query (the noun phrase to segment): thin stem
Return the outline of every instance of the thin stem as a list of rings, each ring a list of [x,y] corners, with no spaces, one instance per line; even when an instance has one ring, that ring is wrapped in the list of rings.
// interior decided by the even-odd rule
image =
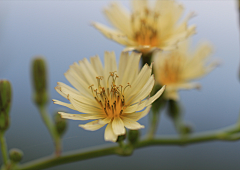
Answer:
[[[48,157],[31,162],[23,165],[19,166],[17,170],[27,170],[38,169],[38,170],[51,167],[58,165],[89,159],[95,158],[103,156],[111,155],[115,154],[125,156],[127,156],[131,154],[127,152],[124,152],[124,149],[119,147],[120,146],[111,146],[107,145],[109,146],[105,146],[97,148],[86,149],[78,151],[79,152],[65,154],[59,157]],[[235,134],[240,132],[240,130],[239,126],[235,125],[220,130],[210,131],[212,132],[199,133],[194,135],[190,135],[186,138],[180,138],[175,136],[171,136],[159,137],[156,139],[144,139],[135,144],[134,147],[135,149],[149,146],[158,145],[179,145],[179,146],[203,142],[219,140],[228,141],[234,141],[239,139],[240,135]]]
[[[72,153],[66,154],[62,156],[58,157],[48,157],[35,161],[26,164],[18,167],[18,170],[29,170],[38,169],[38,170],[59,165],[83,160],[110,155],[118,153],[118,149],[121,149],[117,146],[112,147],[106,146],[108,147],[104,146],[99,148],[85,149],[81,151],[76,153]]]
[[[1,148],[2,154],[4,165],[7,165],[8,159],[7,145],[5,140],[4,133],[5,132],[0,132],[0,138]]]
[[[52,121],[49,116],[49,115],[46,110],[45,106],[41,106],[39,107],[38,107],[41,114],[42,119],[50,133],[54,141],[55,145],[55,150],[56,156],[60,156],[61,152],[61,140],[59,136],[56,131],[55,126],[54,126]]]
[[[154,136],[157,130],[158,125],[159,121],[159,117],[160,117],[159,115],[160,113],[151,112],[150,125],[149,130],[147,134],[147,138],[152,139]]]
[[[142,62],[142,67],[147,63],[150,67],[152,60],[152,53],[148,53],[146,54],[142,54],[142,58],[141,56]]]

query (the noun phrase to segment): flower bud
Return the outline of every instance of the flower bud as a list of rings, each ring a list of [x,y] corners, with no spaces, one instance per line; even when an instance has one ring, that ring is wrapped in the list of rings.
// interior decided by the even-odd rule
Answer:
[[[125,140],[126,138],[126,134],[118,136],[116,143],[117,142],[121,142]]]
[[[184,123],[184,124],[181,129],[182,134],[191,134],[193,131],[193,127],[189,124]]]
[[[61,119],[61,115],[57,113],[54,115],[54,117],[55,127],[57,132],[59,136],[62,136],[65,132],[67,128],[67,120],[62,118]]]
[[[128,135],[128,140],[131,144],[135,144],[139,139],[140,134],[139,130],[129,130]]]
[[[38,57],[34,59],[32,63],[32,80],[34,91],[34,102],[38,105],[44,105],[46,104],[48,100],[47,85],[47,71],[46,64],[44,59],[40,57]]]
[[[17,163],[21,161],[23,156],[23,152],[21,150],[17,149],[13,148],[15,149],[11,149],[9,152],[9,157],[11,161]]]
[[[12,94],[11,85],[9,81],[7,80],[0,80],[0,131],[6,131],[8,129],[10,122],[9,113],[11,105]]]

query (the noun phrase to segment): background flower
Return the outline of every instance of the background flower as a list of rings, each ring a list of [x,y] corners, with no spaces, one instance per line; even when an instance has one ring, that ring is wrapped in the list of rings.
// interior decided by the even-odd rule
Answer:
[[[184,11],[184,7],[173,0],[165,0],[163,1],[159,0],[155,1],[154,7],[150,5],[147,0],[132,0],[132,6],[133,10],[131,14],[123,7],[119,4],[113,2],[109,7],[104,10],[104,13],[111,23],[117,29],[111,29],[99,23],[93,23],[94,27],[96,28],[108,38],[113,40],[121,44],[126,46],[126,50],[137,50],[146,53],[154,49],[158,48],[163,50],[167,50],[175,48],[177,43],[182,40],[190,36],[195,33],[195,26],[188,27],[188,21],[193,14],[189,14],[184,20],[180,22],[181,17]]]
[[[174,50],[167,52],[157,52],[154,58],[154,74],[155,72],[157,82],[162,85],[166,85],[165,97],[169,99],[178,100],[179,98],[178,94],[178,90],[185,89],[200,88],[200,84],[190,82],[190,81],[201,77],[205,75],[215,68],[218,63],[215,61],[208,63],[207,62],[212,52],[212,48],[210,44],[206,43],[201,43],[203,44],[198,45],[194,52],[189,51],[190,41],[183,41],[185,42],[179,43],[179,47]]]

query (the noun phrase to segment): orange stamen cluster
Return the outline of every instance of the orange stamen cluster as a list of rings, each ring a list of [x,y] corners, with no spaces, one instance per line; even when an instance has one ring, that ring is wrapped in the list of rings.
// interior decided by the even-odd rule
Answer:
[[[135,34],[134,39],[141,45],[156,46],[159,44],[157,28],[157,22],[159,15],[159,14],[153,11],[150,11],[146,8],[143,14],[138,12],[132,14],[132,26]]]
[[[182,62],[181,58],[180,57],[176,55],[172,55],[165,59],[163,67],[161,72],[162,72],[160,80],[163,84],[170,84],[178,82],[181,80]]]
[[[124,94],[125,88],[131,85],[129,83],[123,90],[123,86],[121,85],[117,86],[115,82],[116,82],[116,78],[118,78],[117,74],[114,73],[116,72],[110,72],[107,83],[107,87],[105,90],[105,88],[101,86],[101,81],[103,78],[102,76],[96,77],[98,84],[98,88],[94,90],[93,87],[94,85],[89,86],[89,88],[91,88],[93,95],[96,101],[99,103],[106,115],[106,116],[111,118],[118,117],[122,114],[124,108],[126,108],[125,103]]]

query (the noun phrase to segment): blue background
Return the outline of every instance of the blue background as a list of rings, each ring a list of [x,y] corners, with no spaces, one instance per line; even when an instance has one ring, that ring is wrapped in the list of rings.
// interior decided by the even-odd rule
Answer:
[[[67,71],[70,65],[74,62],[97,54],[103,59],[104,51],[115,51],[118,58],[123,46],[107,39],[91,26],[91,21],[97,21],[109,25],[102,12],[103,8],[109,5],[110,1],[53,1],[0,1],[0,78],[5,78],[11,81],[13,88],[13,100],[11,112],[11,126],[5,135],[9,148],[20,148],[24,153],[23,163],[52,154],[53,146],[50,136],[39,115],[37,110],[32,101],[32,92],[30,76],[30,66],[33,56],[40,55],[45,56],[48,63],[49,81],[49,90],[51,98],[62,100],[63,99],[54,89],[58,81],[68,83],[63,74]],[[198,14],[188,22],[197,25],[197,34],[193,36],[193,45],[202,40],[209,40],[215,48],[213,57],[220,59],[222,64],[208,75],[200,80],[202,87],[201,91],[193,90],[180,92],[181,102],[185,112],[184,119],[192,124],[195,132],[199,132],[221,128],[233,124],[238,120],[240,102],[238,73],[239,63],[239,39],[238,14],[236,2],[231,0],[193,1],[179,1],[184,5],[186,10],[185,15],[192,11]],[[47,170],[84,169],[144,169],[153,170],[157,169],[172,170],[227,170],[240,170],[240,142],[220,142],[200,143],[183,147],[175,146],[155,146],[136,150],[131,157],[108,156],[54,167]],[[79,121],[70,121],[68,130],[63,139],[63,151],[72,151],[88,147],[106,144],[103,138],[104,128],[93,132],[86,131],[78,127]],[[171,122],[163,112],[157,134],[176,134]],[[48,109],[51,113],[63,108],[50,102]],[[148,126],[148,117],[141,119],[140,123],[146,125],[146,129],[141,130],[144,135]],[[123,5],[130,9],[129,1],[122,1]],[[66,109],[69,113],[71,109]]]

